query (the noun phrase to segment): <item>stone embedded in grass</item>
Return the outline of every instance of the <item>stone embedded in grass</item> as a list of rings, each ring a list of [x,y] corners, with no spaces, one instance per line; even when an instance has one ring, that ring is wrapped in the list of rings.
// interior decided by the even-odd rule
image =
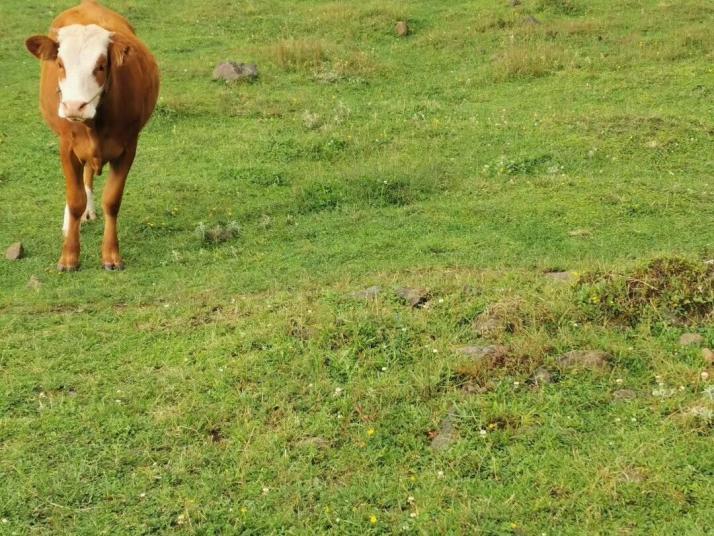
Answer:
[[[422,308],[428,303],[430,296],[429,292],[425,289],[411,288],[404,287],[396,290],[397,296],[414,308]]]
[[[568,283],[574,281],[575,277],[575,273],[564,271],[555,271],[551,272],[546,272],[545,277],[551,280],[559,282]]]
[[[300,448],[315,448],[319,450],[325,450],[330,448],[330,442],[325,439],[321,437],[309,437],[301,440],[296,443],[296,446]]]
[[[533,375],[532,380],[535,385],[544,385],[552,383],[553,379],[553,375],[549,370],[544,367],[540,367],[535,371]]]
[[[637,398],[637,392],[631,389],[621,389],[616,391],[612,393],[613,400],[620,401],[625,401],[632,400]]]
[[[359,291],[353,292],[351,295],[353,298],[361,300],[374,300],[378,297],[382,290],[382,288],[378,286],[373,286],[366,289]]]
[[[196,236],[204,243],[215,244],[223,243],[233,239],[240,235],[241,227],[237,222],[232,222],[225,224],[217,224],[210,228],[202,222],[200,222],[195,231]]]
[[[438,451],[442,451],[449,447],[456,439],[456,432],[452,416],[448,416],[441,421],[439,429],[433,437],[430,445],[433,450]]]
[[[679,344],[683,346],[698,346],[704,342],[704,338],[702,335],[694,333],[686,333],[681,336],[679,340]]]
[[[708,348],[704,348],[703,350],[702,348],[702,356],[706,363],[710,365],[714,365],[714,351]]]
[[[502,359],[508,356],[510,350],[506,347],[501,345],[490,345],[486,346],[468,346],[457,349],[459,353],[474,360],[491,359],[493,360]]]
[[[584,370],[601,371],[608,370],[613,357],[609,353],[598,350],[573,350],[561,356],[557,361],[558,366],[562,369],[569,370]]]
[[[11,245],[6,251],[6,259],[12,261],[16,261],[22,259],[24,256],[24,248],[21,242],[18,242]]]
[[[395,33],[400,37],[405,37],[409,35],[410,33],[410,28],[407,21],[398,21],[395,27]]]
[[[247,81],[254,81],[258,76],[258,69],[256,64],[247,64],[230,61],[219,64],[213,71],[213,80],[218,81],[234,82]]]

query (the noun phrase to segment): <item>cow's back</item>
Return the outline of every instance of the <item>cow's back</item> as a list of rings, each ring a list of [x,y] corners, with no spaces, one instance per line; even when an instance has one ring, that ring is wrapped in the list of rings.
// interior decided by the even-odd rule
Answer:
[[[123,34],[135,34],[135,31],[131,24],[123,17],[117,13],[105,7],[93,0],[84,0],[80,5],[72,8],[60,14],[52,23],[50,32],[54,33],[57,29],[74,24],[86,25],[95,24],[104,28],[111,32],[119,32]]]

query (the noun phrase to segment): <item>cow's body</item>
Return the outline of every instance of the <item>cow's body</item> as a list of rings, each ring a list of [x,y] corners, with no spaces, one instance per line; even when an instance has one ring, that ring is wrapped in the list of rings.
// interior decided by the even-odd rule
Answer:
[[[116,222],[126,178],[134,159],[139,134],[153,112],[158,97],[159,85],[158,67],[147,47],[137,38],[132,27],[123,17],[91,0],[84,0],[80,5],[59,15],[50,28],[49,39],[39,36],[28,39],[27,48],[42,60],[40,106],[44,119],[60,139],[60,156],[67,186],[67,201],[64,226],[65,242],[58,269],[69,272],[79,266],[79,227],[82,220],[95,218],[92,194],[93,179],[107,163],[111,167],[103,197],[105,228],[102,256],[104,267],[110,270],[123,268],[116,232]],[[87,71],[80,63],[86,60],[92,46],[98,58],[95,70],[89,67],[90,76],[73,76],[68,70]],[[100,88],[95,97],[81,97],[88,86]],[[67,102],[67,94],[71,92],[76,101]],[[76,67],[64,66],[67,61],[76,62]]]

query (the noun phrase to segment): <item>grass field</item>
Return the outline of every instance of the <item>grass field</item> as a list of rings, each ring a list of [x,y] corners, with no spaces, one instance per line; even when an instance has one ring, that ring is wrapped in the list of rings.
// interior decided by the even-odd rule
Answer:
[[[0,259],[0,534],[520,534],[711,534],[714,530],[713,365],[704,348],[714,346],[714,255],[714,6],[706,0],[525,0],[514,9],[507,0],[320,1],[258,0],[107,0],[106,4],[128,16],[158,58],[164,78],[157,114],[143,135],[119,222],[126,272],[104,273],[100,261],[101,220],[84,226],[81,272],[58,274],[64,189],[55,140],[38,115],[38,62],[23,49],[24,38],[45,31],[55,14],[73,4],[64,0],[3,0],[0,9],[0,248],[22,240],[28,255],[18,263]],[[253,84],[227,85],[210,80],[213,66],[226,59],[258,63],[261,78]],[[610,356],[578,369],[559,359],[571,350],[599,350]],[[418,288],[419,308],[396,296],[400,287]],[[218,224],[241,232],[223,241],[210,240]],[[413,33],[402,39],[393,32],[398,20],[408,20]],[[479,359],[459,349],[497,345]],[[703,338],[689,347],[678,341],[688,331]],[[374,297],[353,293],[379,285]],[[545,275],[569,271],[569,282]]]

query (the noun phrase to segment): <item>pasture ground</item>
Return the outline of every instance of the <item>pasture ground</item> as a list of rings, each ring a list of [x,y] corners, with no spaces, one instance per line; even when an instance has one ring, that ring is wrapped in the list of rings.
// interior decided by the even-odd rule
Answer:
[[[20,262],[0,261],[0,534],[290,533],[377,534],[710,534],[714,527],[714,457],[712,453],[712,367],[701,348],[714,345],[712,271],[702,261],[713,258],[714,6],[705,0],[525,0],[515,9],[505,0],[396,1],[114,0],[106,3],[128,16],[158,57],[163,73],[163,93],[128,184],[119,231],[128,270],[110,274],[100,270],[101,221],[83,227],[82,271],[56,274],[63,200],[56,143],[37,112],[38,63],[23,49],[24,38],[44,31],[55,14],[72,4],[64,0],[3,0],[0,10],[0,247],[21,239],[29,254]],[[259,64],[259,82],[232,86],[210,81],[214,64],[229,59]],[[558,365],[558,356],[577,349],[609,352],[611,362],[582,372]],[[394,295],[401,286],[429,289],[428,306],[413,309]],[[460,346],[503,345],[500,357],[477,361],[458,352]],[[236,223],[239,234],[213,244],[211,229]],[[394,24],[408,18],[414,32],[404,39],[394,36]],[[678,344],[685,331],[704,337],[697,347]],[[351,295],[376,284],[383,289],[373,300]],[[574,272],[569,283],[544,276],[549,270]],[[549,383],[531,381],[541,366],[553,374]]]

